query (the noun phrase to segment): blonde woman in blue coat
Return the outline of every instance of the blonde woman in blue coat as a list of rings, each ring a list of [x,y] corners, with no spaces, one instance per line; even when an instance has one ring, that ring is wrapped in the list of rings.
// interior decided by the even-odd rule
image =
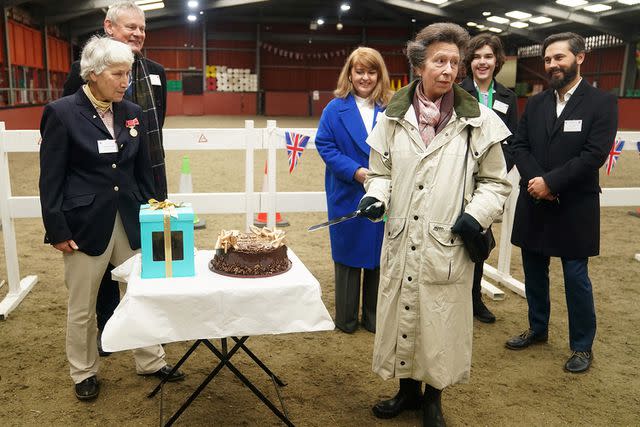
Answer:
[[[382,56],[373,48],[359,47],[350,54],[339,76],[335,97],[325,108],[321,117],[315,141],[318,152],[326,164],[325,183],[329,220],[354,212],[365,193],[363,184],[367,176],[370,147],[366,143],[367,137],[375,125],[377,114],[384,109],[392,95],[388,73]],[[330,227],[330,235],[332,255],[335,265],[335,324],[342,331],[352,333],[357,329],[361,286],[362,290],[362,325],[368,331],[375,332],[377,294],[379,279],[380,254],[383,237],[384,223],[373,223],[365,218],[356,218]]]

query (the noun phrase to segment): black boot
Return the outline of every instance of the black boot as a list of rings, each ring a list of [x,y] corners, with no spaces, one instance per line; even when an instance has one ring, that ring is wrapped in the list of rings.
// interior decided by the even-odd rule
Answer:
[[[441,406],[441,391],[427,384],[426,384],[424,393],[423,414],[423,427],[446,427]]]
[[[416,410],[420,408],[422,395],[420,382],[412,379],[400,379],[400,389],[396,396],[391,399],[378,402],[372,409],[374,415],[378,418],[387,419],[395,417],[405,410]]]
[[[481,289],[481,281],[483,274],[483,262],[475,263],[472,291],[473,313],[475,318],[484,323],[494,323],[496,319],[494,315],[486,306],[482,300]]]

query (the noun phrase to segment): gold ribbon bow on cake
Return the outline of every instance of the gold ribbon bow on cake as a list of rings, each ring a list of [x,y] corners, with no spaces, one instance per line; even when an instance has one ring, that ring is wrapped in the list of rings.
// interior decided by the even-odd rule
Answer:
[[[174,203],[167,199],[167,200],[161,202],[155,199],[150,199],[148,202],[150,210],[162,210],[163,214],[164,253],[165,259],[165,274],[167,278],[172,277],[172,258],[171,235],[171,231],[170,220],[172,216],[178,219],[178,215],[176,208],[184,206],[182,203]]]

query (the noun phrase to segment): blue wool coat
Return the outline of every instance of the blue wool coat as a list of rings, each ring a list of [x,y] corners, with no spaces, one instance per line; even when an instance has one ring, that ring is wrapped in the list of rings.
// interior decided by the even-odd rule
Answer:
[[[368,168],[370,147],[366,144],[367,132],[353,95],[350,94],[346,99],[335,98],[325,107],[319,123],[315,141],[318,152],[326,164],[325,183],[329,219],[346,215],[356,210],[358,203],[365,193],[363,185],[354,179],[355,171],[361,167]],[[335,262],[353,267],[372,269],[379,267],[384,226],[383,222],[374,223],[365,218],[356,218],[330,227],[330,235],[332,255]],[[375,105],[374,123],[381,108]]]

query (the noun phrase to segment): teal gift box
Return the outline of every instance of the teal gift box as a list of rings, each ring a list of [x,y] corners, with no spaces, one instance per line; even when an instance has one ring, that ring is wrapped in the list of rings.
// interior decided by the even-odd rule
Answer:
[[[148,204],[141,206],[139,216],[141,227],[142,278],[186,277],[195,276],[194,257],[194,213],[192,208],[188,203],[179,206],[160,208],[168,204],[166,201],[152,206]]]

